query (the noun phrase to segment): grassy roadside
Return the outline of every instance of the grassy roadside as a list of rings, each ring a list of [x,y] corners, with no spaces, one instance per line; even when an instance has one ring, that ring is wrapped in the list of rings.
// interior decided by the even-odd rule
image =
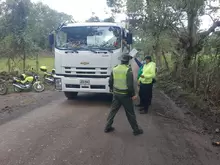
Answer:
[[[51,56],[39,56],[38,62],[36,61],[38,60],[32,59],[28,59],[26,60],[26,64],[27,68],[34,68],[36,71],[37,66],[37,62],[39,66],[39,67],[43,65],[47,67],[49,71],[54,68],[54,58],[53,56],[49,57]],[[8,69],[7,62],[7,58],[1,58],[0,61],[0,72],[3,71],[7,71]],[[16,65],[15,65],[16,70],[22,70],[22,61],[16,61]]]

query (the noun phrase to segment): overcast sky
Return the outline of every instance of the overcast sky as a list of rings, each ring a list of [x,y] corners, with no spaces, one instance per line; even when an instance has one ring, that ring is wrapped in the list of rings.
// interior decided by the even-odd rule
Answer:
[[[83,21],[89,18],[90,17],[92,12],[94,12],[98,17],[102,19],[107,17],[110,15],[104,14],[109,11],[108,6],[107,8],[106,0],[32,0],[32,2],[38,2],[40,1],[48,5],[52,8],[58,11],[67,13],[68,14],[72,15],[75,20],[78,21]],[[123,18],[123,16],[119,16],[122,18]]]
[[[64,12],[73,16],[73,18],[77,21],[83,21],[89,18],[90,17],[92,12],[94,12],[98,17],[102,19],[107,17],[109,16],[105,14],[105,11],[109,11],[108,6],[107,8],[106,0],[32,0],[32,2],[38,2],[40,1],[54,9],[60,12]],[[209,16],[204,16],[203,19],[202,29],[207,29],[212,23],[212,22]],[[119,15],[116,21],[118,21],[126,18],[125,17],[124,15],[123,15]]]

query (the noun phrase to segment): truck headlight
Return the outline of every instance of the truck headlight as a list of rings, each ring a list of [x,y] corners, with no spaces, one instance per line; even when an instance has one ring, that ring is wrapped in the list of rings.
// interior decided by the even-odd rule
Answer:
[[[62,90],[62,82],[60,78],[56,78],[55,81],[55,88],[58,90]]]

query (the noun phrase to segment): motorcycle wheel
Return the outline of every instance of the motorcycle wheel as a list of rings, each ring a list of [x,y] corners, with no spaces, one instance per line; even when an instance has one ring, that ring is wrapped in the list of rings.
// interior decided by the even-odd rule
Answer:
[[[45,89],[45,87],[43,83],[39,82],[35,82],[33,85],[33,89],[37,92],[43,92]]]
[[[14,87],[14,92],[18,92],[17,93],[21,92],[21,89],[15,86]]]
[[[0,83],[0,95],[4,95],[7,94],[8,90],[8,88],[6,84],[4,83]]]

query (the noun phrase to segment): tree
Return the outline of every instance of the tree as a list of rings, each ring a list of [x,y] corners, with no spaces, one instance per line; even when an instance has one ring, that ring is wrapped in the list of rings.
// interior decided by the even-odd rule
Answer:
[[[26,58],[30,58],[31,55],[36,54],[36,52],[40,50],[44,50],[49,48],[48,40],[48,35],[51,31],[55,29],[63,22],[72,20],[72,16],[68,15],[64,13],[60,13],[56,11],[49,8],[48,6],[41,3],[33,3],[29,0],[8,0],[4,1],[0,1],[0,15],[1,13],[0,20],[0,57],[8,59],[8,71],[13,70],[21,59],[23,62],[23,70],[27,69],[25,64]]]
[[[106,18],[105,17],[104,22],[115,22],[115,20],[113,16],[112,16],[108,18]]]
[[[125,0],[106,0],[108,7],[110,7],[112,12],[115,13],[121,13],[123,10],[124,5],[125,7]]]
[[[37,4],[33,4],[33,6],[31,9],[29,17],[29,32],[32,37],[32,39],[40,48],[45,49],[49,48],[49,45],[47,40],[48,36],[48,35],[51,31],[56,29],[60,24],[66,21],[71,21],[73,17],[64,13],[59,13],[56,11],[51,9],[46,5],[45,5],[42,3],[35,3]]]
[[[167,70],[170,70],[172,77],[171,79],[177,81],[186,88],[192,88],[194,91],[204,95],[205,99],[210,98],[216,103],[219,104],[219,100],[220,96],[220,83],[220,76],[217,70],[219,70],[220,58],[219,46],[220,42],[219,37],[218,27],[220,27],[220,20],[217,16],[220,6],[213,6],[211,2],[216,0],[179,0],[181,1],[172,0],[107,0],[109,6],[113,8],[117,8],[118,3],[126,4],[126,11],[130,27],[136,39],[135,46],[142,49],[145,53],[154,54],[157,64],[162,70],[165,66]],[[213,21],[213,25],[206,30],[201,31],[201,17],[207,15],[211,17]],[[170,57],[170,61],[166,59]]]
[[[94,12],[92,12],[92,16],[87,20],[85,21],[88,22],[100,22],[100,20],[98,16],[96,16]]]
[[[26,52],[25,53],[26,33],[25,33],[27,26],[27,19],[29,10],[30,2],[29,0],[5,0],[7,1],[3,3],[4,8],[2,12],[3,12],[5,17],[3,25],[5,29],[3,30],[7,33],[5,34],[10,34],[10,37],[8,37],[7,36],[6,41],[10,42],[10,47],[12,47],[12,51],[9,56],[8,61],[9,69],[10,71],[10,60],[14,60],[16,55],[21,57],[22,55],[23,61],[23,69],[25,68]],[[7,39],[11,38],[10,39],[10,40]]]
[[[130,25],[134,28],[132,29],[138,31],[138,32],[143,31],[141,36],[143,36],[143,33],[149,37],[154,43],[153,49],[155,50],[155,54],[159,57],[158,52],[159,48],[158,47],[161,35],[165,34],[167,37],[171,37],[173,39],[172,35],[175,34],[174,39],[175,38],[179,38],[179,44],[176,50],[181,50],[180,52],[185,54],[184,57],[184,65],[187,69],[193,57],[202,50],[203,46],[204,39],[220,25],[220,21],[215,21],[210,29],[206,31],[201,33],[199,30],[200,22],[199,18],[207,12],[217,12],[215,7],[215,11],[211,10],[214,8],[208,4],[211,0],[180,0],[182,1],[168,0],[163,1],[161,0],[154,0],[150,1],[138,0],[134,1],[130,0],[127,0],[126,3],[129,20]],[[116,7],[121,0],[107,0],[107,4],[111,7]],[[187,21],[187,25],[184,24],[184,19],[188,20]]]

